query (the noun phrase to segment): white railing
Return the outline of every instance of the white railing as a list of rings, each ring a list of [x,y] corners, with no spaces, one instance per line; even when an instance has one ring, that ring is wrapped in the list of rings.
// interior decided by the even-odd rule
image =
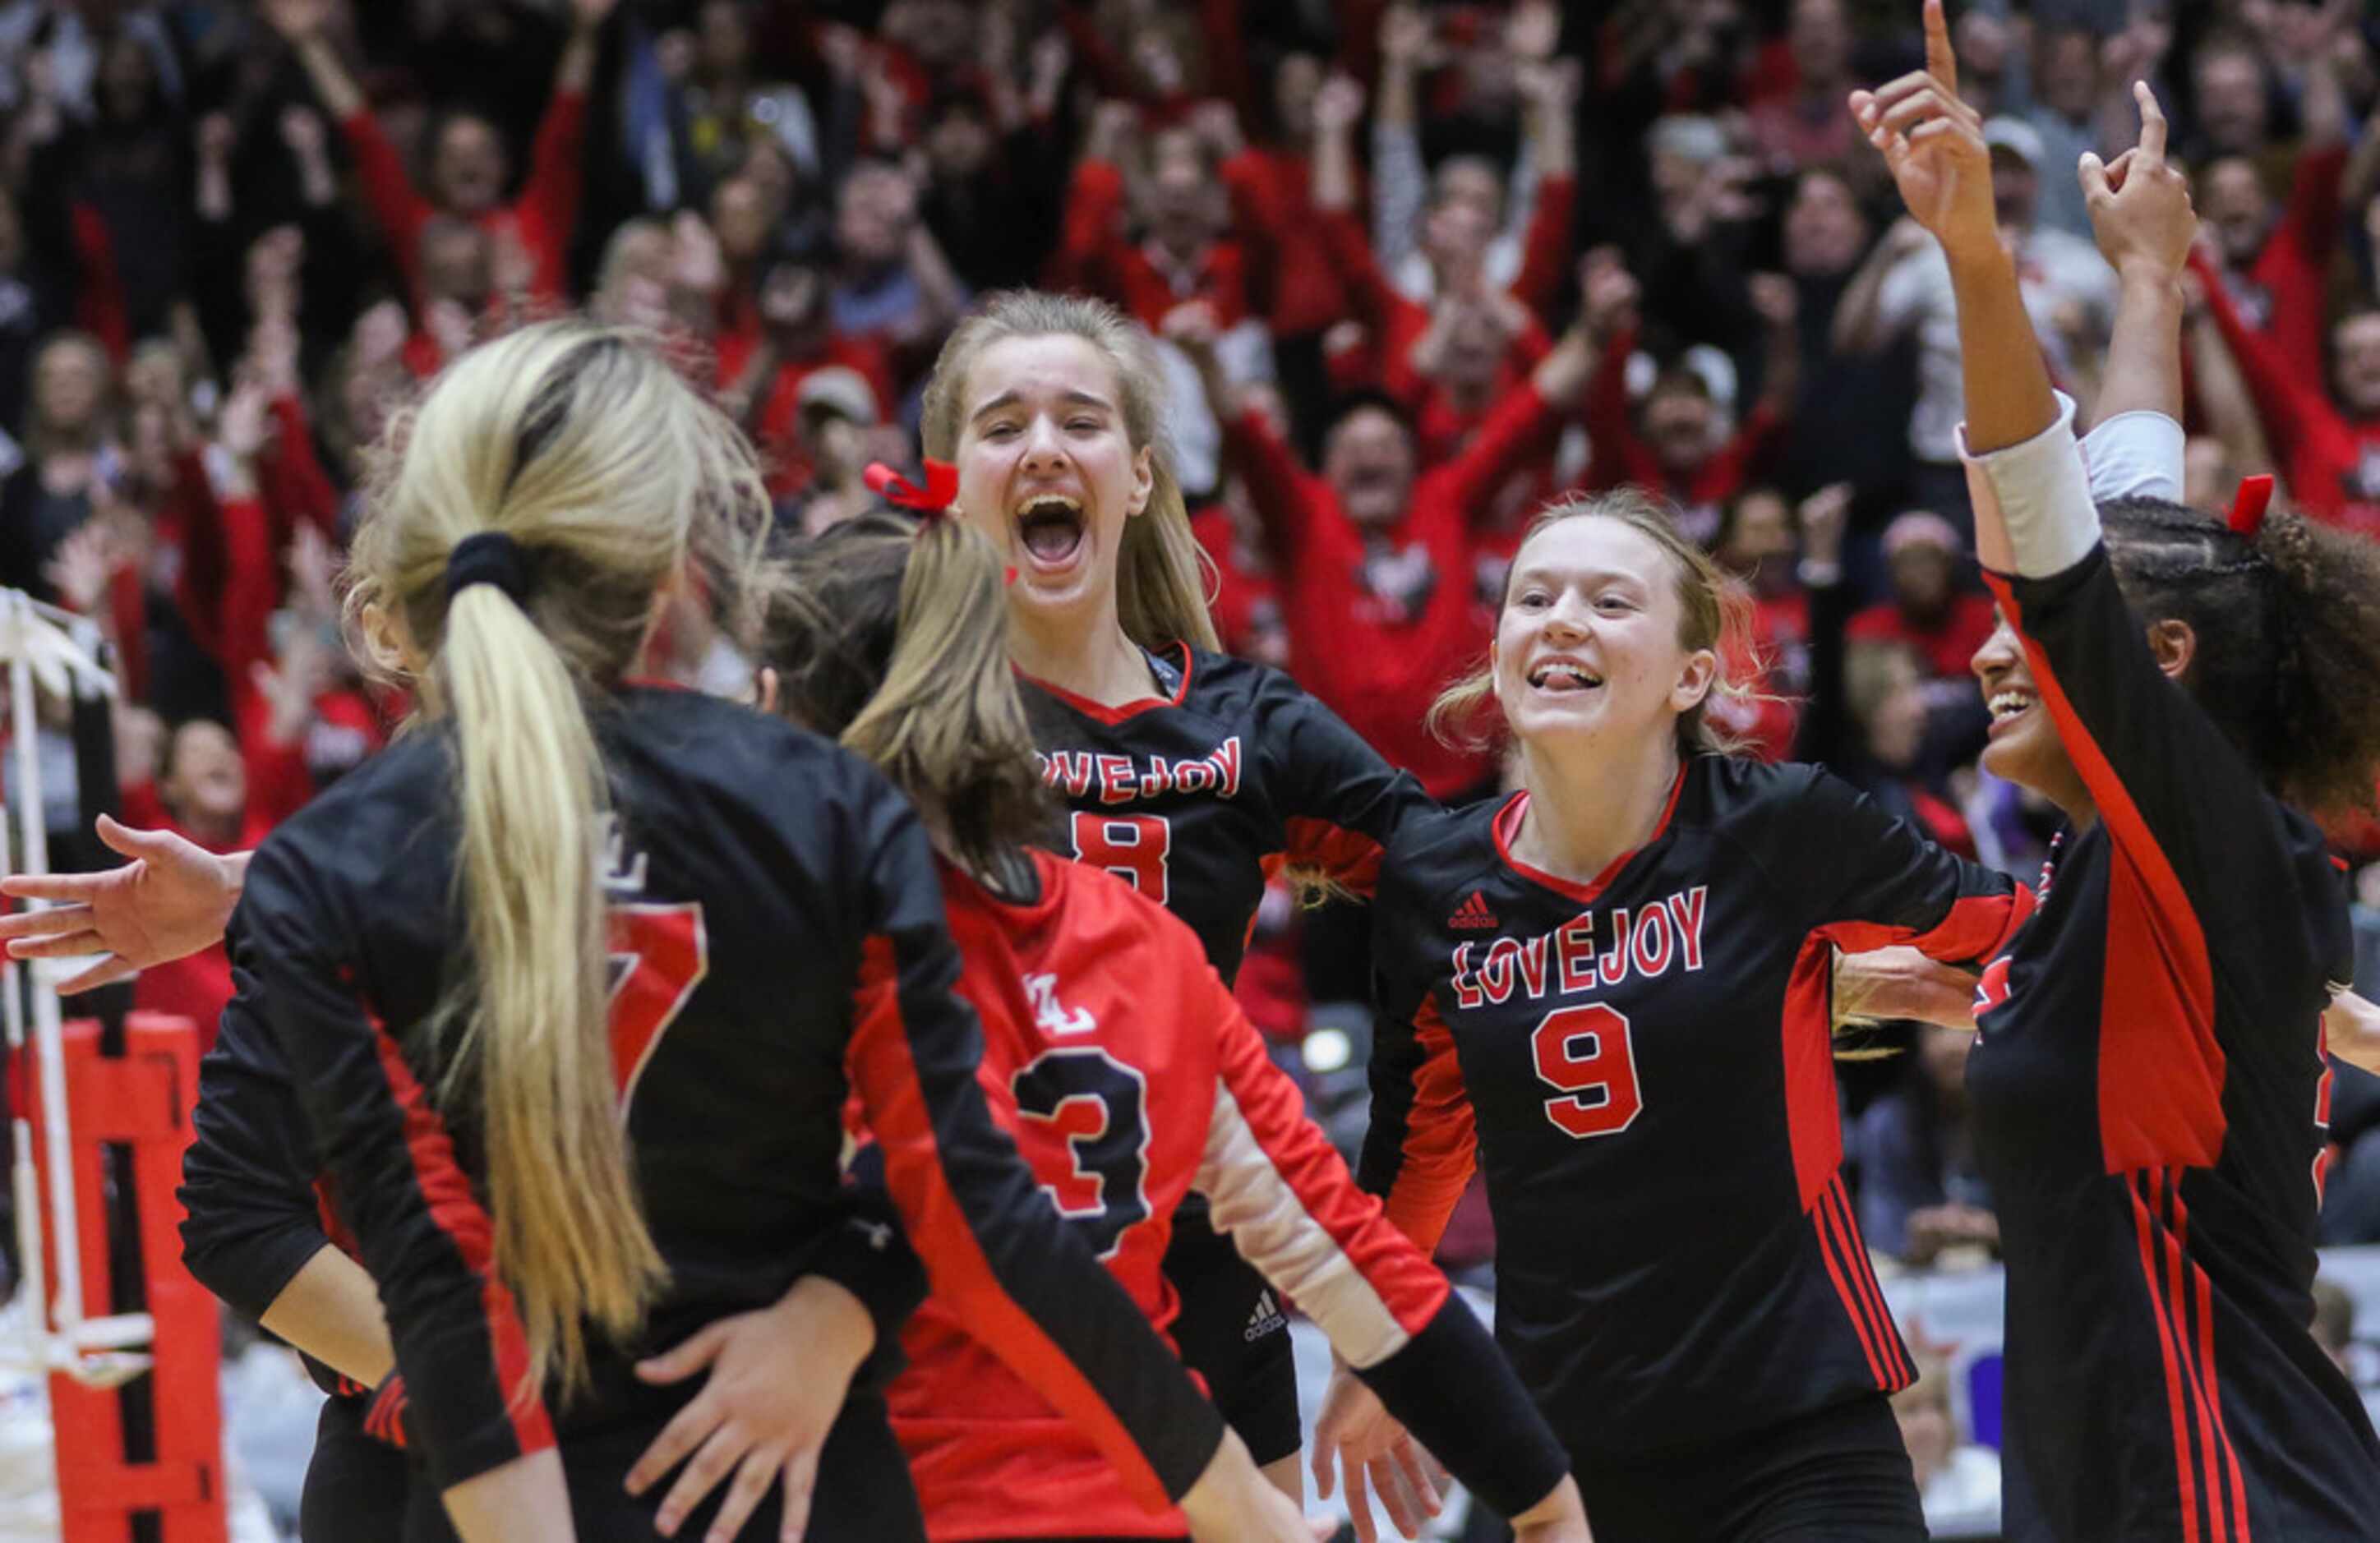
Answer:
[[[12,1184],[24,1303],[21,1362],[96,1386],[117,1386],[151,1366],[153,1324],[146,1313],[88,1318],[84,1313],[79,1209],[74,1182],[71,1110],[65,1077],[61,1009],[53,984],[59,975],[77,967],[74,962],[0,958],[0,1015],[13,1065],[32,1074],[12,1118]],[[39,603],[18,590],[0,589],[0,662],[6,665],[13,754],[5,769],[9,820],[0,820],[0,869],[36,876],[49,872],[39,738],[38,696],[115,696],[117,683],[94,659],[97,629],[84,618]],[[46,1250],[40,1172],[29,1110],[40,1110],[50,1215]],[[55,1280],[49,1281],[48,1255],[55,1253]],[[33,1063],[27,1068],[24,1053],[30,1039]]]

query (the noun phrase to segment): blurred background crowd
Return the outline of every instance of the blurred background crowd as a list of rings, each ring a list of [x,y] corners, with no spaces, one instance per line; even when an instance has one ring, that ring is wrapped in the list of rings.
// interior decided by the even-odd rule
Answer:
[[[382,424],[446,358],[517,319],[571,308],[653,331],[746,424],[767,456],[781,524],[797,538],[868,506],[866,463],[912,464],[922,376],[971,297],[1023,284],[1102,294],[1164,340],[1178,465],[1216,570],[1226,647],[1284,668],[1447,800],[1494,789],[1494,755],[1445,747],[1420,726],[1430,695],[1480,652],[1526,514],[1557,489],[1636,483],[1659,491],[1754,598],[1756,634],[1731,664],[1768,692],[1731,727],[1766,755],[1821,760],[1952,848],[2029,878],[2057,817],[1975,768],[1986,722],[1965,662],[1990,627],[1952,436],[1961,397],[1948,270],[1855,134],[1843,96],[1919,65],[1915,6],[1898,0],[0,0],[0,580],[92,619],[128,687],[104,731],[127,817],[236,850],[386,741],[394,711],[358,680],[339,640],[335,577]],[[2072,167],[2133,141],[2132,79],[2164,102],[2207,229],[2188,288],[2189,501],[2218,509],[2257,471],[2313,516],[2380,536],[2380,14],[2351,0],[1973,0],[1955,14],[1962,85],[1987,113],[1996,196],[2034,324],[2086,418],[2114,305]],[[1989,1256],[1997,1235],[1961,1112],[1961,1036],[1886,1027],[1842,1080],[1869,1242],[1912,1266]],[[1240,990],[1331,1119],[1361,1130],[1361,926],[1272,900]],[[2341,1069],[2325,1240],[2380,1242],[2380,1085]],[[740,690],[747,671],[692,607],[669,619],[662,670],[691,685]],[[143,978],[140,1002],[211,1022],[230,985],[220,951]],[[42,728],[54,829],[74,852],[73,724]],[[2380,991],[2380,866],[2358,873],[2362,989]],[[1477,1209],[1447,1244],[1458,1268],[1493,1257]],[[2341,849],[2369,865],[2380,829],[2339,830]]]

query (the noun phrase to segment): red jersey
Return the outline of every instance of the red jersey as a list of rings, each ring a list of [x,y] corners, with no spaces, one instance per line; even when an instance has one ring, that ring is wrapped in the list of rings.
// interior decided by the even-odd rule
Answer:
[[[808,486],[813,470],[798,434],[801,387],[809,375],[821,369],[841,365],[860,374],[872,390],[880,420],[889,418],[900,399],[894,387],[891,352],[879,335],[832,334],[816,351],[800,357],[783,358],[755,409],[753,439],[762,453],[771,494],[783,498]],[[723,386],[739,380],[759,342],[757,334],[730,332],[720,334],[716,346],[716,378]]]
[[[1426,1394],[1427,1406],[1482,1430],[1506,1417],[1541,1430],[1498,1357],[1479,1344],[1460,1363],[1439,1328],[1444,1309],[1468,1321],[1443,1278],[1361,1192],[1221,984],[1188,926],[1111,875],[1037,852],[1038,899],[1005,902],[949,864],[941,868],[951,930],[965,965],[959,987],[986,1025],[980,1079],[995,1118],[1009,1127],[1048,1197],[1161,1330],[1178,1306],[1161,1268],[1176,1208],[1194,1187],[1210,1199],[1214,1224],[1318,1323],[1393,1405],[1409,1402],[1393,1385]],[[895,1431],[907,1456],[933,1540],[1032,1537],[1180,1537],[1184,1518],[1138,1507],[1098,1450],[932,1298],[910,1320],[901,1339],[909,1365],[887,1392]],[[1452,1430],[1433,1433],[1432,1448],[1458,1466],[1506,1476],[1508,1499],[1524,1506],[1560,1476],[1548,1433],[1542,1452],[1490,1451]]]
[[[1942,679],[1965,679],[1973,655],[1997,626],[1992,601],[1983,595],[1964,594],[1954,596],[1944,613],[1929,625],[1915,623],[1894,602],[1881,602],[1857,612],[1846,626],[1846,638],[1854,641],[1900,643],[1917,651],[1929,674]]]
[[[2325,357],[2325,276],[2338,237],[2341,183],[2350,151],[2344,142],[2305,151],[2294,161],[2291,193],[2286,209],[2252,261],[2240,269],[2223,269],[2222,279],[2227,295],[2258,333],[2270,340],[2290,365],[2306,375],[2319,375]]]

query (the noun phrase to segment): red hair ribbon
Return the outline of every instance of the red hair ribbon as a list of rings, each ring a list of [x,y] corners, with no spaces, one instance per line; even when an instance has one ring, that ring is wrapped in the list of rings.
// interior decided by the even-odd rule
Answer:
[[[2228,516],[2227,524],[2231,531],[2252,542],[2266,515],[2275,488],[2275,479],[2269,473],[2245,477],[2240,483]]]
[[[863,471],[863,480],[868,487],[890,504],[911,511],[929,519],[946,515],[958,492],[958,473],[954,465],[929,458],[924,461],[925,486],[921,489],[907,481],[897,470],[882,463],[870,463]]]

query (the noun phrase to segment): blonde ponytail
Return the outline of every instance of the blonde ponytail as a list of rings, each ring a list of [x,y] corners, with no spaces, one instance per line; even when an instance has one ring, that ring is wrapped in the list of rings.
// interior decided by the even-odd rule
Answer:
[[[532,1353],[531,1385],[558,1371],[566,1390],[583,1382],[587,1365],[584,1319],[617,1341],[632,1337],[667,1273],[643,1221],[617,1109],[607,1023],[604,909],[596,857],[605,795],[603,772],[577,686],[558,652],[512,600],[490,583],[461,589],[449,605],[441,658],[459,768],[463,894],[477,976],[476,1004],[465,1034],[477,1057],[497,1255],[513,1282]]]
[[[352,560],[348,613],[405,657],[426,714],[451,721],[461,832],[458,877],[472,966],[447,1004],[445,1093],[468,1093],[480,1114],[497,1267],[517,1301],[531,1353],[522,1394],[557,1379],[566,1394],[588,1380],[588,1325],[615,1343],[632,1339],[668,1277],[641,1210],[616,1095],[608,1029],[605,903],[597,855],[609,798],[589,702],[628,673],[671,586],[698,586],[739,642],[769,509],[747,443],[648,348],[627,334],[571,322],[532,325],[463,355],[390,431]],[[457,563],[458,549],[476,540],[494,567]]]

